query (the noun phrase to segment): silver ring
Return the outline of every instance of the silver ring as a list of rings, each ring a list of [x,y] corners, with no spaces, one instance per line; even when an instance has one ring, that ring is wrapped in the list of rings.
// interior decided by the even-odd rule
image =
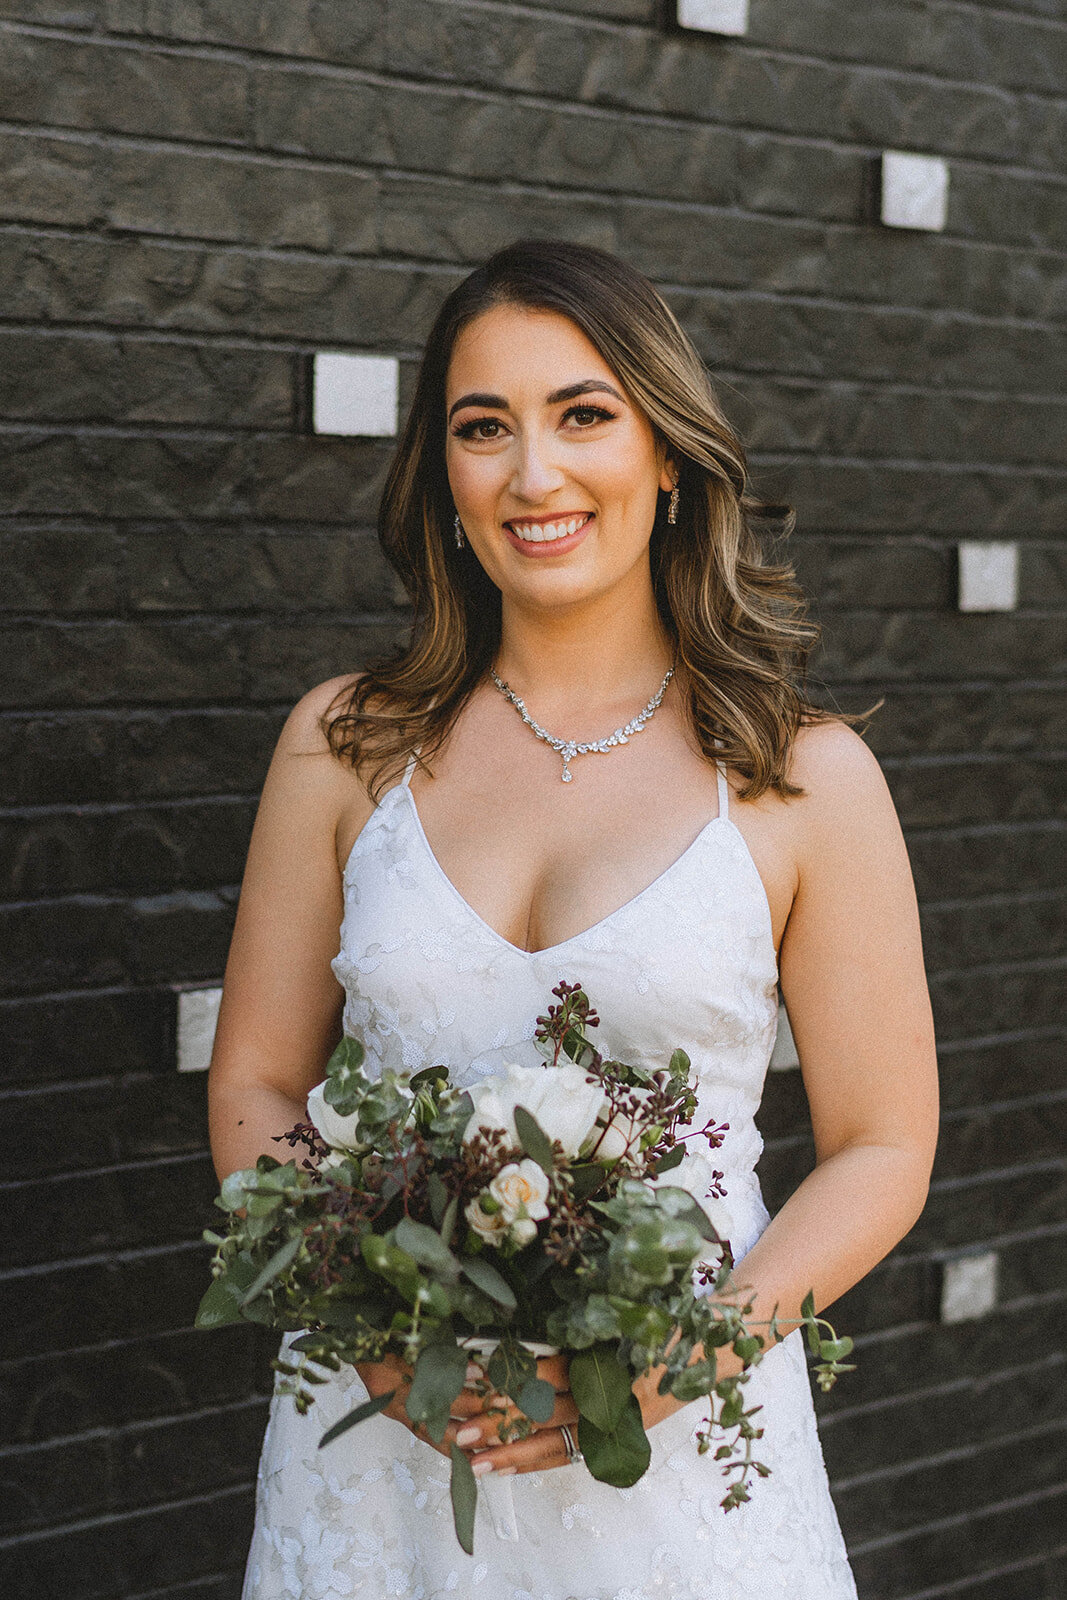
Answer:
[[[565,1424],[560,1426],[568,1458],[568,1464],[576,1464],[584,1461],[584,1457],[576,1443],[569,1427]]]

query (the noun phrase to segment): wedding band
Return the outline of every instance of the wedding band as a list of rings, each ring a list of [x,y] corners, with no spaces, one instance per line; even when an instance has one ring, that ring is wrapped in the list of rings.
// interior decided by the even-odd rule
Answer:
[[[568,1464],[576,1464],[584,1461],[584,1456],[575,1441],[570,1429],[567,1425],[561,1425],[560,1429],[567,1453]]]

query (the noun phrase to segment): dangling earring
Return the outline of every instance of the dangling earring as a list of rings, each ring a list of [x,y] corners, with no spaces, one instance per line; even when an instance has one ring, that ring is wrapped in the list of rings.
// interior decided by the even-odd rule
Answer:
[[[679,488],[677,480],[672,488],[668,508],[667,521],[671,524],[677,524],[677,518],[679,499]]]
[[[455,541],[457,548],[463,548],[466,542],[464,537],[464,533],[458,512],[457,512],[454,519]]]

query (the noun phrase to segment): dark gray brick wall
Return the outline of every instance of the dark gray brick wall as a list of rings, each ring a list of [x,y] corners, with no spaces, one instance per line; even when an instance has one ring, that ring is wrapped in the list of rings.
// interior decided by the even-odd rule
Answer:
[[[318,347],[398,355],[403,408],[435,307],[473,262],[522,232],[562,234],[615,249],[657,281],[697,342],[749,444],[757,490],[797,504],[794,557],[825,629],[818,690],[849,709],[886,695],[869,734],[899,805],[918,885],[943,1072],[945,1123],[931,1199],[913,1234],[840,1306],[839,1321],[860,1334],[860,1369],[821,1403],[823,1441],[863,1600],[1063,1600],[1065,1356],[1064,1011],[1067,754],[1063,184],[1067,19],[1061,0],[753,1],[748,36],[723,40],[679,33],[660,0],[396,0],[334,5],[285,0],[0,0],[0,864],[0,1091],[6,1120],[0,1334],[0,1590],[41,1600],[234,1600],[247,1543],[272,1344],[248,1328],[207,1339],[189,1327],[204,1281],[211,1190],[202,1076],[175,1072],[176,984],[219,980],[256,798],[281,720],[303,690],[396,639],[406,623],[371,530],[392,442],[317,438],[308,431],[308,356]],[[889,147],[945,156],[951,176],[945,232],[888,230],[877,223],[878,152]],[[811,1165],[809,1126],[798,1074],[773,1074],[763,1110],[765,1189],[775,1204]],[[956,544],[977,537],[1020,541],[1020,608],[1008,614],[956,611]],[[999,1252],[999,1305],[990,1316],[945,1327],[938,1315],[944,1261],[974,1248]]]

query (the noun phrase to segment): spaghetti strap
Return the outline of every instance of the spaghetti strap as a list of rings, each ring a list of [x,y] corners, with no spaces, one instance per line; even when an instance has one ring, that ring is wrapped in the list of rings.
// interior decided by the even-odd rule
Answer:
[[[720,818],[728,818],[729,812],[729,789],[724,766],[721,760],[716,760],[718,779],[718,791],[719,813]]]
[[[410,788],[410,783],[416,762],[416,753],[412,752],[408,760],[401,782],[401,787]]]

